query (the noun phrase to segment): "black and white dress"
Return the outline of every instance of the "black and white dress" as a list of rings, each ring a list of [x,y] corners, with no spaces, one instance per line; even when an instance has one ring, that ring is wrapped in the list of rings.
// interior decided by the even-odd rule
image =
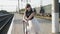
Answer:
[[[27,25],[27,29],[29,32],[31,34],[36,33],[34,32],[39,32],[40,28],[39,23],[35,17],[34,16],[28,21],[29,25],[28,27]],[[27,17],[27,18],[34,12],[36,11],[31,11],[33,10],[29,11],[25,11],[27,12],[25,13]],[[23,19],[25,20],[24,17]],[[32,33],[32,32],[33,32],[34,33]]]

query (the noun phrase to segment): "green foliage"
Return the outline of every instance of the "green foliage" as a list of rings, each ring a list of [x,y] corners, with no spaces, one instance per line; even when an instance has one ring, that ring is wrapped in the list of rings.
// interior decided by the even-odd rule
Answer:
[[[20,11],[25,11],[25,9],[21,9]]]

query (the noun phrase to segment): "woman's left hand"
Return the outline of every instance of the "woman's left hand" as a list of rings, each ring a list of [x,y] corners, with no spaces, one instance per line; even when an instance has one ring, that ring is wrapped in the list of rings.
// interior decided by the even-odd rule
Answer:
[[[29,21],[29,19],[25,19],[28,21]]]

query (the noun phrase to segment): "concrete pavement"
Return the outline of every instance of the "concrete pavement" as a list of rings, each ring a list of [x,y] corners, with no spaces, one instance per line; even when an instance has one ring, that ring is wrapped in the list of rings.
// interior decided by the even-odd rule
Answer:
[[[14,23],[12,31],[12,34],[23,34],[23,26],[21,20],[22,16],[18,14],[15,14],[14,19]]]

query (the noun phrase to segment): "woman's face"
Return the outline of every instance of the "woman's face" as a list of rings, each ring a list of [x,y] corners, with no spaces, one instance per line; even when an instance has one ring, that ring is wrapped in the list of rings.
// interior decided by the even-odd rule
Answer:
[[[32,9],[29,7],[26,9],[29,11]]]

